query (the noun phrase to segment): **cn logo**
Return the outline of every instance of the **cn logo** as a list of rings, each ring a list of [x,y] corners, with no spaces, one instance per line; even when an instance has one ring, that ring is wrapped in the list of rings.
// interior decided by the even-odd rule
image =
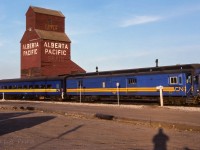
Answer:
[[[184,92],[185,91],[185,87],[174,87],[174,91],[178,92],[183,91]]]

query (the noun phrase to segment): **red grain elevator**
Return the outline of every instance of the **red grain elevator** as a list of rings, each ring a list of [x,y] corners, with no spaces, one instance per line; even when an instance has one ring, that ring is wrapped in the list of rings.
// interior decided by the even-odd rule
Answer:
[[[53,10],[37,7],[30,6],[26,14],[26,30],[21,40],[21,78],[39,77],[44,76],[53,76],[65,74],[85,73],[85,70],[83,69],[71,60],[71,45],[70,47],[71,42],[69,38],[65,32],[65,16],[59,11]]]

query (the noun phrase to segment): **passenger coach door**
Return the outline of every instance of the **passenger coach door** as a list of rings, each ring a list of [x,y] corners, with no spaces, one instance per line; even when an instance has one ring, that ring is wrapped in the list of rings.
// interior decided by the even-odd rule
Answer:
[[[78,89],[83,88],[83,81],[82,80],[78,80],[77,84],[77,88],[80,88]]]
[[[187,97],[191,96],[192,94],[192,89],[193,91],[192,86],[192,78],[191,74],[188,74],[186,78],[186,93]]]
[[[83,80],[81,79],[79,79],[77,83],[77,92],[78,90],[77,94],[79,95],[79,94],[83,95]]]
[[[84,94],[83,87],[83,80],[81,79],[79,79],[77,83],[77,95],[79,98],[81,104]]]

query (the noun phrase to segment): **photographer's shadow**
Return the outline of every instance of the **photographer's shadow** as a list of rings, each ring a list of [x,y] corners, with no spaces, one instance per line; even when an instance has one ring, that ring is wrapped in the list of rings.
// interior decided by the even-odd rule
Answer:
[[[167,142],[169,141],[169,137],[165,134],[164,133],[162,128],[160,128],[159,127],[158,132],[153,138],[152,141],[154,144],[154,150],[167,150]]]

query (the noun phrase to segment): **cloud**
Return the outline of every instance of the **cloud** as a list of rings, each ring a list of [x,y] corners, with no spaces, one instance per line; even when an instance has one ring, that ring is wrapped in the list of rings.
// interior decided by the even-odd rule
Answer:
[[[196,13],[200,11],[200,5],[190,5],[186,4],[188,5],[184,5],[174,8],[175,9],[170,9],[166,11],[160,12],[157,13],[161,14],[163,15],[137,15],[133,17],[130,17],[126,19],[122,20],[119,26],[124,28],[126,27],[138,25],[146,24],[159,21],[165,19],[165,20],[173,18],[178,18],[176,17],[182,16],[193,13]]]
[[[123,27],[127,27],[141,24],[145,24],[158,21],[162,19],[160,16],[136,16],[134,17],[123,21],[120,26]]]

